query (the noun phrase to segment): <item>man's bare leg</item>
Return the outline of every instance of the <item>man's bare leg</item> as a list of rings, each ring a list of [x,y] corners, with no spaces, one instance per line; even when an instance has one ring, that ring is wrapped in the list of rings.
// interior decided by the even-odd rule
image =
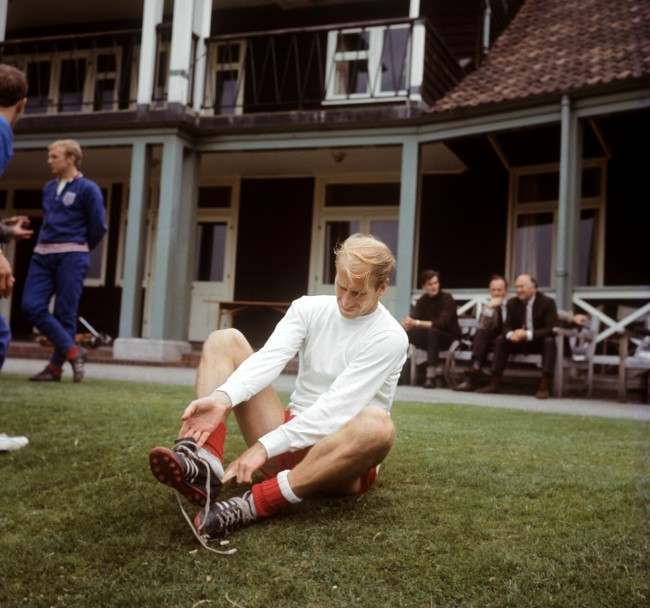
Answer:
[[[206,514],[200,511],[194,519],[195,530],[212,537],[221,537],[257,519],[269,517],[283,510],[291,503],[299,502],[305,497],[319,495],[348,495],[360,493],[362,483],[361,479],[370,469],[383,461],[393,445],[395,433],[394,426],[388,414],[381,408],[369,406],[352,419],[337,432],[323,439],[311,449],[302,461],[291,470],[281,471],[274,477],[253,485],[250,492],[246,492],[242,497],[235,497],[222,502]]]
[[[300,498],[317,495],[336,495],[341,496],[359,493],[361,483],[360,479],[370,469],[383,461],[394,443],[395,429],[390,417],[383,409],[370,405],[352,419],[337,432],[323,439],[312,448],[301,462],[288,473],[288,480],[292,490]]]
[[[226,434],[225,419],[209,435],[203,447],[199,448],[194,437],[186,434],[182,425],[174,448],[156,447],[150,451],[149,457],[152,473],[160,482],[170,486],[197,504],[203,504],[208,500],[213,501],[219,495],[223,473],[223,459]],[[197,372],[196,391],[199,398],[209,395],[229,377],[236,368],[252,354],[253,350],[240,331],[232,329],[213,332],[206,340]],[[274,390],[268,387],[250,399],[247,403],[238,405],[235,409],[237,420],[246,441],[250,446],[262,435],[284,423],[284,408]]]
[[[235,329],[213,331],[204,343],[201,359],[198,367],[195,387],[197,398],[207,396],[225,381],[254,351],[242,333]],[[256,442],[258,438],[284,423],[284,407],[273,387],[267,387],[246,402],[237,406],[234,411],[239,427],[248,446]]]

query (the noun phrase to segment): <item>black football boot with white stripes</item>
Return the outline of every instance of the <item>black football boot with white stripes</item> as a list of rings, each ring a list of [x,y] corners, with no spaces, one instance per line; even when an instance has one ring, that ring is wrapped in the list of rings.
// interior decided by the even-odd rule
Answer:
[[[194,527],[200,536],[210,539],[223,539],[232,532],[256,520],[257,516],[251,491],[247,491],[240,497],[235,497],[212,504],[208,511],[202,510],[194,517]]]
[[[222,480],[224,472],[222,464],[219,459],[206,449],[198,447],[195,440],[188,438],[176,440],[173,450],[163,447],[154,447],[149,454],[150,467],[154,476],[159,481],[173,488],[194,503],[203,506],[207,502],[211,504],[216,501],[222,486]]]

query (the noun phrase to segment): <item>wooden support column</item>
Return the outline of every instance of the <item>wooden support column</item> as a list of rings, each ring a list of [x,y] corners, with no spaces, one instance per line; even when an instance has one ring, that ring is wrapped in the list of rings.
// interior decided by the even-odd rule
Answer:
[[[581,185],[582,127],[576,114],[572,109],[569,97],[565,95],[562,99],[561,112],[561,137],[559,203],[558,211],[556,265],[556,303],[559,309],[572,310],[573,294],[576,283],[578,264]]]
[[[137,102],[139,106],[149,104],[152,100],[156,62],[157,44],[156,27],[162,21],[163,17],[164,0],[145,0],[143,10],[142,29],[139,60],[138,75]]]
[[[132,152],[128,215],[126,239],[124,258],[124,275],[121,301],[119,337],[140,337],[140,320],[142,304],[142,290],[143,274],[146,251],[145,245],[146,239],[146,219],[148,203],[149,183],[149,169],[151,162],[151,152],[150,147],[143,143],[135,143]]]
[[[397,260],[397,276],[396,280],[397,296],[397,305],[396,310],[397,318],[401,319],[409,313],[413,280],[413,270],[416,265],[414,245],[416,220],[420,175],[419,167],[420,163],[420,147],[417,140],[415,137],[406,140],[402,147],[400,200]]]

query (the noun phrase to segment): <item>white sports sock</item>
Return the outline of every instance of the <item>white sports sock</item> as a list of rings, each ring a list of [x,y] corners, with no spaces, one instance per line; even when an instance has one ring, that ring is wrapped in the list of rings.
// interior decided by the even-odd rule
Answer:
[[[287,469],[277,474],[276,478],[281,492],[284,498],[290,503],[295,504],[302,502],[303,499],[298,497],[293,491],[289,483],[288,478],[289,470]]]
[[[217,476],[219,480],[223,480],[224,472],[223,466],[220,460],[213,454],[205,448],[199,448],[198,452],[198,456],[208,462],[210,466],[213,471]]]

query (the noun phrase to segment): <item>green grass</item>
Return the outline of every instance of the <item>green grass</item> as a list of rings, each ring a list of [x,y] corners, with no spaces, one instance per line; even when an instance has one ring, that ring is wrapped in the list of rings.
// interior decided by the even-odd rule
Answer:
[[[635,422],[527,413],[478,407],[395,404],[394,413],[399,437],[374,489],[360,499],[324,500],[303,504],[288,515],[251,526],[230,538],[238,552],[232,557],[218,557],[199,548],[168,490],[153,480],[148,469],[147,452],[152,445],[171,443],[183,407],[192,396],[190,388],[111,382],[34,386],[18,376],[0,376],[0,431],[30,436],[29,448],[0,456],[0,604],[1,608],[62,606],[187,607],[263,607],[599,606],[628,607],[650,605],[650,523],[649,424]],[[226,454],[232,458],[244,445],[233,426]]]

